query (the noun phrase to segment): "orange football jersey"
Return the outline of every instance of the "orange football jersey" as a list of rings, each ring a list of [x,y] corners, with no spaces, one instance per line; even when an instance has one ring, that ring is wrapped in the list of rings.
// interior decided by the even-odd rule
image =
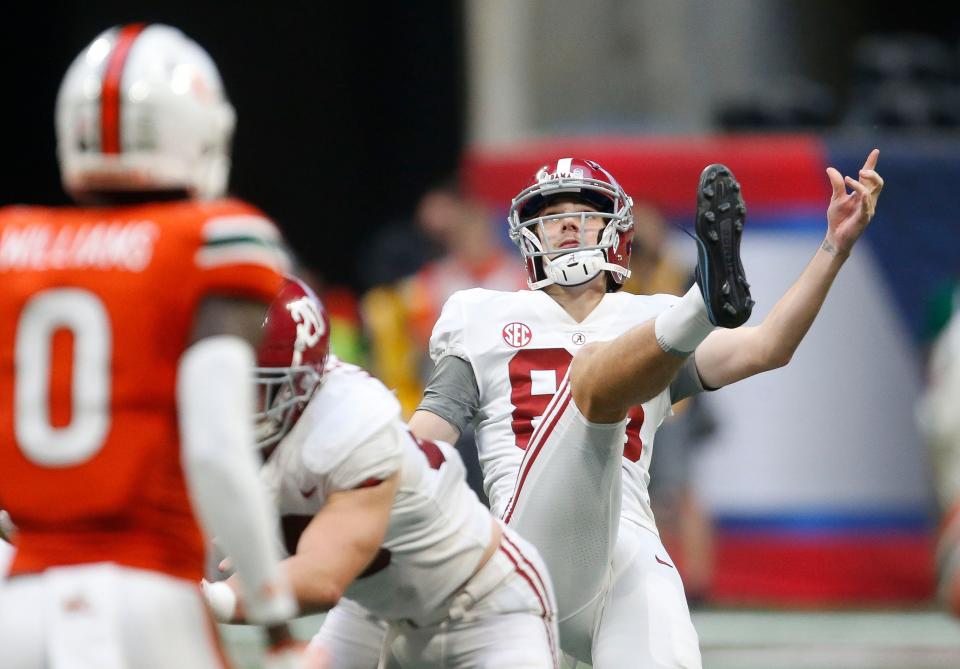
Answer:
[[[187,347],[200,300],[209,294],[269,300],[280,287],[286,262],[278,229],[256,209],[237,200],[189,201],[106,208],[61,208],[11,207],[0,209],[0,506],[9,512],[19,530],[12,574],[36,572],[51,566],[106,561],[196,580],[202,575],[204,548],[188,495],[181,460],[176,401],[176,375],[179,359]]]

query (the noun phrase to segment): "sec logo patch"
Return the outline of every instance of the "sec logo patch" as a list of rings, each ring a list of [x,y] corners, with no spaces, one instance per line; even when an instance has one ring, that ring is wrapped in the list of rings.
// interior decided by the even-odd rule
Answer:
[[[520,348],[529,344],[532,338],[532,333],[530,329],[526,324],[519,322],[513,322],[504,326],[502,330],[502,336],[504,341],[510,346],[516,348]]]

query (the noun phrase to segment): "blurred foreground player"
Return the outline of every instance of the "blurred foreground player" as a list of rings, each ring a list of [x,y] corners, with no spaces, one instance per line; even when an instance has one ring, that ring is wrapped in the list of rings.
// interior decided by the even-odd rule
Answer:
[[[20,669],[153,667],[204,668],[224,665],[218,638],[197,585],[204,565],[204,542],[193,511],[235,558],[247,593],[250,620],[268,625],[278,641],[285,637],[284,621],[296,613],[296,603],[278,565],[268,507],[257,478],[249,406],[254,402],[249,381],[263,309],[281,284],[285,262],[276,228],[255,209],[235,200],[219,200],[226,188],[234,115],[213,62],[199,46],[171,27],[134,25],[104,31],[74,61],[61,84],[56,111],[59,160],[64,187],[81,206],[64,208],[10,207],[0,212],[0,503],[17,524],[16,551],[0,602],[0,644],[3,666]]]
[[[948,324],[936,340],[930,356],[928,387],[919,406],[918,416],[921,429],[926,433],[932,452],[933,472],[941,516],[936,552],[938,584],[937,597],[952,615],[960,617],[960,288],[954,294],[954,312]]]
[[[535,549],[491,516],[464,480],[465,469],[455,449],[445,443],[417,442],[406,429],[398,400],[385,386],[359,368],[328,356],[328,320],[320,302],[303,283],[291,279],[269,309],[258,359],[257,377],[263,412],[259,413],[258,440],[267,458],[260,474],[279,507],[289,558],[282,563],[304,612],[332,609],[314,643],[329,650],[336,669],[373,669],[390,654],[401,667],[546,669],[557,667],[555,608],[550,580]],[[221,620],[243,620],[245,603],[238,605],[229,580],[204,588]]]

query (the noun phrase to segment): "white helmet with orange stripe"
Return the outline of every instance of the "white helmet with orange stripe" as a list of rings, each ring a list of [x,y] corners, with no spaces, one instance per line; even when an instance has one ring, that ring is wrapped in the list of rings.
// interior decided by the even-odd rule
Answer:
[[[78,200],[90,192],[186,190],[194,198],[213,198],[222,196],[226,189],[230,163],[229,152],[235,121],[234,110],[227,100],[218,70],[205,50],[174,27],[156,24],[135,24],[107,29],[82,51],[69,68],[60,87],[56,107],[56,126],[61,174],[65,189]]]

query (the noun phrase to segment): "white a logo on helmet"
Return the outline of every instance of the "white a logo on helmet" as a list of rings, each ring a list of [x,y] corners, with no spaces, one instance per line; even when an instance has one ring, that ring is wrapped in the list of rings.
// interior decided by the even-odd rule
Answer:
[[[302,362],[302,355],[304,351],[318,344],[326,331],[324,322],[314,301],[306,296],[285,305],[295,323],[297,332],[293,355],[292,366],[300,366]]]

